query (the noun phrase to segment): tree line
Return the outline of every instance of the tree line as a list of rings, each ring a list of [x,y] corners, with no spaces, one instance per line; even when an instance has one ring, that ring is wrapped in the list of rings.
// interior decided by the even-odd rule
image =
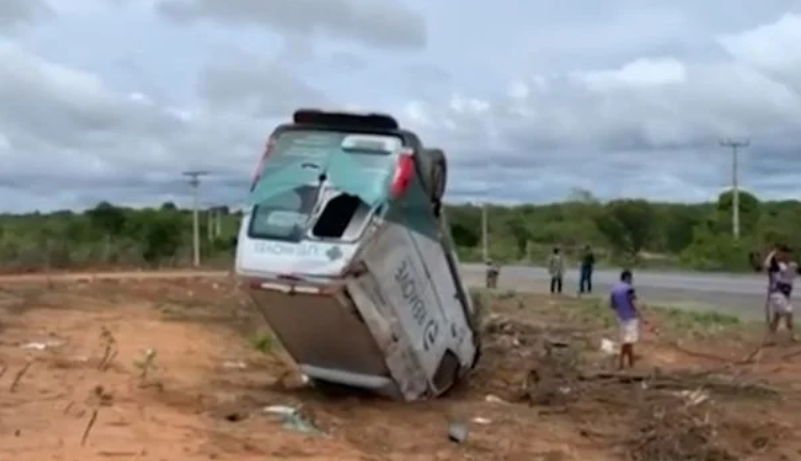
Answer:
[[[489,254],[492,259],[505,262],[516,261],[543,262],[553,247],[560,246],[567,255],[578,258],[584,247],[590,245],[602,263],[644,267],[672,267],[711,271],[747,271],[757,269],[754,264],[777,242],[796,248],[801,248],[801,235],[797,230],[801,224],[801,201],[793,200],[775,201],[761,201],[752,193],[739,191],[740,235],[735,239],[732,227],[732,191],[723,192],[715,202],[685,204],[653,202],[640,199],[622,199],[602,202],[587,191],[578,190],[565,202],[542,205],[527,204],[509,207],[491,205],[487,206]],[[449,218],[455,242],[466,259],[475,259],[481,256],[481,207],[476,205],[451,206]]]
[[[722,193],[716,202],[688,204],[650,202],[642,199],[624,199],[602,202],[586,191],[578,191],[566,201],[544,205],[526,204],[513,206],[487,205],[488,253],[493,260],[503,263],[542,263],[553,247],[559,246],[569,258],[577,258],[584,247],[590,245],[601,263],[647,267],[680,267],[701,270],[747,271],[753,269],[749,253],[763,253],[777,241],[801,249],[801,201],[761,201],[752,193],[740,192],[740,238],[735,240],[731,226],[732,196],[730,192]],[[131,209],[104,202],[83,212],[61,211],[50,213],[10,214],[0,215],[0,270],[17,272],[44,269],[117,266],[146,266],[177,267],[192,264],[192,211],[167,203],[155,208]],[[200,212],[200,229],[202,256],[207,265],[230,266],[241,214],[222,207]],[[474,204],[447,205],[448,221],[462,261],[482,260],[482,207]]]

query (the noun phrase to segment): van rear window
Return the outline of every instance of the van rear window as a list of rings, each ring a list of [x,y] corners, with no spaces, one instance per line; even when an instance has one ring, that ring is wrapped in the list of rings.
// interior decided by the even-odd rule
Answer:
[[[328,203],[336,205],[329,214],[351,214],[360,216],[367,212],[361,208],[365,205],[368,209],[387,192],[387,182],[394,168],[396,154],[403,147],[401,138],[397,136],[313,130],[288,130],[279,134],[270,155],[265,161],[249,200],[254,206],[249,233],[251,237],[292,241],[299,241],[308,230],[313,209],[319,200],[323,185],[320,178],[326,178],[326,188],[330,187],[350,197],[334,200]],[[338,217],[338,226],[336,232],[323,229],[325,220],[317,226],[321,237],[339,238],[331,234],[345,233],[348,222],[345,215]]]

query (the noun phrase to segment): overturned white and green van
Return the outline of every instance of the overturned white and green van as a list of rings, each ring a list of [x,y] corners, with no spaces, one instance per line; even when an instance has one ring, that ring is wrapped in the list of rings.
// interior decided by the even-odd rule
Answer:
[[[396,120],[387,115],[297,110],[291,123],[279,126],[271,136],[257,168],[239,232],[235,267],[256,305],[284,347],[315,386],[340,385],[366,389],[395,398],[411,400],[443,394],[475,366],[481,351],[471,301],[459,273],[458,264],[441,204],[447,176],[446,160],[442,150],[425,148],[416,134],[400,128]]]

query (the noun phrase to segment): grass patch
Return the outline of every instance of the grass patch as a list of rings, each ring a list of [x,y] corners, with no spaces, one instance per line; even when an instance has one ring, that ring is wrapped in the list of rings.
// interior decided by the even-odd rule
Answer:
[[[513,290],[477,288],[471,290],[471,296],[475,307],[483,318],[495,308],[502,306],[540,311],[547,316],[563,316],[568,323],[590,327],[611,328],[617,326],[617,320],[607,298],[602,296],[575,297],[570,295],[554,296],[546,294],[520,293]],[[742,328],[745,322],[737,316],[713,310],[710,306],[693,304],[666,304],[658,303],[646,303],[643,313],[646,320],[653,323],[660,329],[671,334],[679,335],[704,336]]]
[[[273,352],[277,348],[278,344],[277,340],[271,332],[259,332],[248,337],[248,341],[251,347],[260,352],[265,354]]]
[[[650,310],[656,313],[664,325],[671,329],[697,335],[701,335],[713,333],[719,333],[726,330],[743,327],[743,321],[738,317],[729,314],[708,310],[691,310],[673,307],[655,307]]]
[[[647,304],[643,310],[645,318],[658,324],[663,328],[680,332],[685,332],[693,334],[718,332],[732,328],[740,328],[744,322],[737,316],[712,310],[705,306],[695,306],[679,307],[667,305]],[[602,320],[606,328],[616,323],[612,309],[608,306],[608,300],[600,297],[594,298],[570,299],[560,304],[582,310],[586,316],[595,316]]]

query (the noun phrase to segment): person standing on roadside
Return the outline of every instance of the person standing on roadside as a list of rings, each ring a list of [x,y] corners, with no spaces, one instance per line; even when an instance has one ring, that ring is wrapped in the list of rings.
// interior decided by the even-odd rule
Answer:
[[[639,340],[639,334],[641,314],[638,308],[636,294],[633,285],[633,276],[632,272],[628,270],[623,270],[620,275],[620,280],[613,285],[610,291],[610,306],[615,312],[619,323],[620,341],[621,345],[619,359],[619,368],[622,369],[628,365],[629,368],[633,367],[635,361],[634,346]]]
[[[764,308],[765,319],[768,326],[772,320],[770,301],[771,292],[772,292],[776,275],[780,270],[778,258],[780,252],[779,250],[781,245],[777,243],[773,247],[765,259],[763,266],[765,269],[767,276],[767,286],[765,303]]]
[[[559,247],[554,247],[548,262],[548,268],[550,276],[550,290],[551,294],[562,294],[563,277],[565,266],[564,259]]]
[[[595,256],[588,244],[584,249],[581,262],[580,271],[579,292],[580,294],[587,293],[592,293],[592,277],[595,261]]]
[[[781,322],[783,320],[787,329],[791,334],[793,341],[798,340],[794,334],[793,315],[793,309],[790,299],[798,269],[797,263],[791,260],[789,248],[782,245],[777,248],[774,257],[777,270],[773,273],[771,286],[769,296],[769,307],[770,317],[769,330],[771,334],[776,333]]]
[[[486,260],[486,288],[491,289],[497,288],[497,284],[499,276],[500,271],[500,267],[492,260]]]

